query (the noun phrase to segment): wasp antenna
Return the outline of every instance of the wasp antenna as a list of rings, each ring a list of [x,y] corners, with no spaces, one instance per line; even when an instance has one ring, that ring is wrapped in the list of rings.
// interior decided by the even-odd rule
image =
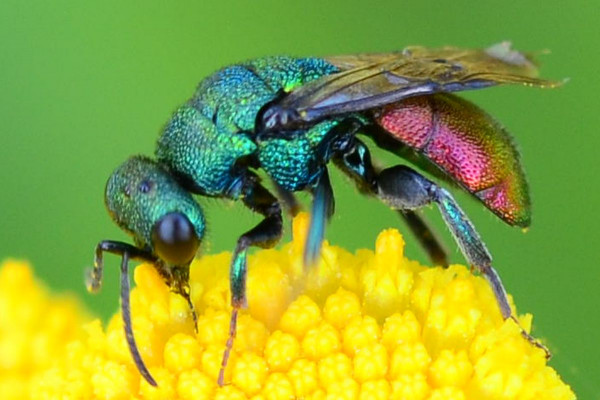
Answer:
[[[237,330],[237,319],[239,307],[234,305],[231,315],[230,325],[229,330],[229,335],[223,355],[221,366],[219,373],[218,380],[218,384],[221,388],[224,384],[224,377],[225,371],[235,338]]]
[[[106,251],[106,248],[108,241],[102,241],[97,245],[95,250],[94,265],[92,268],[87,268],[85,271],[85,284],[88,292],[93,293],[97,293],[100,289],[102,285],[103,268],[104,264],[103,259],[103,252]]]
[[[156,382],[148,370],[143,361],[136,344],[133,332],[131,320],[130,299],[130,287],[128,269],[129,256],[127,251],[122,253],[121,276],[121,309],[127,343],[135,364],[138,370],[148,383],[154,387],[158,386]]]

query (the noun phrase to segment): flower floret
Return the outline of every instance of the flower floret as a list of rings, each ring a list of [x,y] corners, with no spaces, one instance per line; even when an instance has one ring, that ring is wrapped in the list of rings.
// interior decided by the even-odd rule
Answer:
[[[229,253],[205,256],[194,261],[190,270],[191,298],[199,318],[196,331],[187,301],[171,291],[153,265],[141,264],[134,272],[135,287],[131,294],[132,327],[140,354],[159,387],[154,387],[144,380],[133,363],[124,335],[121,315],[115,314],[104,329],[100,321],[89,317],[74,298],[52,296],[36,282],[28,264],[8,260],[0,268],[0,389],[4,399],[51,398],[88,399],[297,399],[450,399],[575,399],[573,392],[547,364],[544,352],[522,337],[521,328],[531,329],[531,315],[521,315],[517,322],[503,319],[487,282],[462,265],[430,268],[405,258],[403,237],[395,230],[384,230],[376,240],[374,251],[360,250],[353,254],[325,242],[317,267],[305,272],[302,261],[308,218],[302,214],[294,223],[294,240],[279,250],[262,250],[248,256],[248,309],[242,311],[225,375],[225,387],[217,384],[231,316],[228,273]]]

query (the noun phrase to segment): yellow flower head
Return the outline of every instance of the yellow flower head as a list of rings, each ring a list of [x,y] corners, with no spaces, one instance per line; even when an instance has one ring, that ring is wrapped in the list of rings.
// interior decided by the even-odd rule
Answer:
[[[226,386],[218,387],[217,379],[228,334],[230,314],[228,272],[230,253],[206,256],[192,262],[190,274],[191,297],[198,313],[198,329],[195,333],[188,305],[181,296],[171,293],[151,264],[136,267],[131,302],[134,334],[142,356],[159,387],[151,387],[138,373],[126,344],[120,315],[115,315],[104,330],[99,320],[88,322],[73,300],[50,298],[34,281],[27,265],[7,261],[0,271],[0,391],[5,399],[88,399],[92,398],[115,399],[366,399],[575,399],[573,392],[546,363],[545,352],[525,340],[514,320],[502,320],[495,298],[486,281],[460,265],[430,268],[403,257],[404,240],[396,230],[384,230],[377,239],[374,250],[360,250],[354,254],[324,243],[320,264],[306,274],[302,268],[302,253],[307,220],[304,215],[294,222],[294,241],[279,250],[262,250],[249,257],[248,308],[239,318],[237,334],[225,376]],[[520,325],[530,330],[531,315],[521,316]]]

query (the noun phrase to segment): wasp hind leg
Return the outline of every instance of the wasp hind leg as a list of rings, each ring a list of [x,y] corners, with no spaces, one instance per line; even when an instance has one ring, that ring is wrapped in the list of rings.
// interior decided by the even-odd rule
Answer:
[[[228,338],[224,352],[218,379],[218,384],[223,387],[225,370],[236,335],[237,325],[237,318],[240,308],[247,306],[246,291],[247,263],[247,251],[250,246],[257,246],[263,248],[273,247],[282,236],[282,213],[280,205],[275,197],[265,188],[260,183],[258,177],[253,174],[247,173],[242,178],[237,189],[237,193],[233,192],[232,197],[240,198],[248,208],[263,215],[264,219],[256,226],[243,234],[238,240],[236,247],[233,253],[230,268],[230,282],[232,310]]]
[[[393,209],[406,214],[413,220],[408,224],[414,232],[422,234],[418,236],[432,259],[439,258],[446,260],[446,254],[422,221],[413,218],[414,211],[428,204],[435,203],[438,207],[447,226],[469,264],[478,270],[489,282],[504,319],[510,318],[518,322],[509,305],[507,294],[499,276],[492,266],[492,257],[470,220],[460,208],[450,193],[410,168],[402,165],[391,167],[378,172],[372,167],[368,148],[357,139],[354,146],[337,158],[336,162],[341,169],[356,181],[360,190],[376,196]],[[550,354],[547,348],[521,328],[521,333],[529,342],[543,350],[549,358]]]
[[[378,174],[372,164],[369,151],[365,144],[358,139],[354,138],[353,142],[342,152],[338,153],[334,161],[341,170],[354,181],[359,191],[367,195],[378,196],[377,187]],[[403,209],[398,212],[429,257],[433,264],[446,267],[449,265],[447,253],[437,236],[430,227],[423,217],[414,210],[407,209]]]
[[[413,210],[399,210],[398,212],[405,222],[413,234],[415,236],[433,264],[448,267],[449,263],[447,253],[443,246],[433,231],[423,217]]]
[[[438,207],[445,222],[468,262],[483,275],[490,284],[504,319],[513,319],[518,325],[518,320],[511,310],[505,289],[497,272],[492,266],[492,257],[470,220],[458,205],[450,193],[410,168],[402,165],[382,170],[376,178],[377,196],[394,209],[405,210],[412,210],[434,202]],[[521,328],[521,333],[529,342],[545,351],[547,357],[551,356],[547,348]]]

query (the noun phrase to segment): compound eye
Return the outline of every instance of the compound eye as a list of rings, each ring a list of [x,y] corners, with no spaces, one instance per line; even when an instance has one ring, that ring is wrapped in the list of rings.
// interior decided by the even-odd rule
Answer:
[[[162,217],[154,226],[152,232],[152,240],[155,253],[161,259],[170,264],[177,265],[183,265],[189,263],[195,255],[199,246],[199,242],[194,227],[186,216],[177,212],[172,212]]]
[[[144,194],[149,193],[153,188],[154,184],[151,180],[147,179],[145,179],[141,181],[139,185],[139,191]]]

